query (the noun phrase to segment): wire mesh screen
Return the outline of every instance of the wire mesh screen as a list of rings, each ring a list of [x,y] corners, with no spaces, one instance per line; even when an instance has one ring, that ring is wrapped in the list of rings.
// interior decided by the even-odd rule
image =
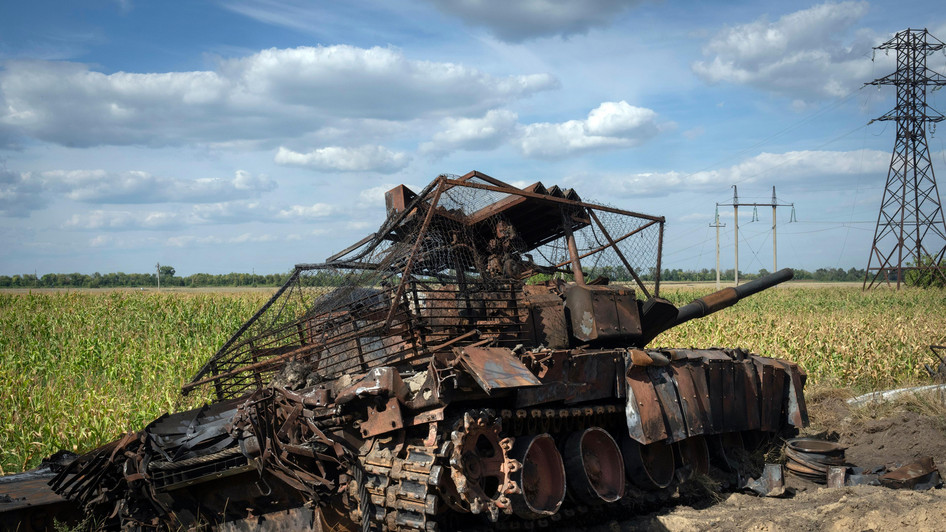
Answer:
[[[199,385],[212,384],[219,398],[235,397],[266,385],[290,360],[304,363],[308,380],[319,381],[384,365],[423,365],[437,352],[473,344],[511,347],[529,341],[528,310],[523,303],[523,285],[558,278],[570,280],[574,273],[568,244],[571,239],[587,281],[633,283],[646,297],[657,293],[662,219],[584,202],[572,191],[536,184],[521,190],[476,172],[462,177],[441,176],[418,194],[400,186],[387,194],[388,216],[380,230],[321,264],[299,264],[289,281],[215,354],[184,389],[185,393]]]

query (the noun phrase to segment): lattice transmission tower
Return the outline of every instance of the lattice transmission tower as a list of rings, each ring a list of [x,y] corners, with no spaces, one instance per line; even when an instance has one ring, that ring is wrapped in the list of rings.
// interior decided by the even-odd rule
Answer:
[[[943,50],[946,45],[926,30],[908,29],[900,32],[874,50],[896,50],[897,71],[867,85],[894,85],[897,89],[897,106],[876,121],[896,121],[896,138],[863,286],[866,289],[895,279],[898,290],[905,277],[905,272],[914,271],[913,275],[946,282],[946,269],[940,266],[946,252],[946,225],[929,153],[926,135],[927,123],[934,132],[935,124],[945,117],[926,103],[926,88],[946,85],[946,77],[927,68],[927,57],[937,51]]]

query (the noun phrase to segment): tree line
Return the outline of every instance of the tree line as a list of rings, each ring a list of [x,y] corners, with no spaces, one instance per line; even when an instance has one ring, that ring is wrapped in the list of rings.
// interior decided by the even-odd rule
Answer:
[[[131,287],[158,287],[158,276],[155,272],[150,274],[121,272],[101,274],[97,272],[93,274],[69,273],[62,274],[52,273],[40,276],[29,274],[8,276],[0,274],[0,288],[108,288]],[[187,276],[176,276],[172,268],[161,266],[160,287],[225,287],[280,286],[287,281],[291,273],[269,274],[265,275],[245,273],[214,274],[198,273]]]
[[[824,282],[862,282],[865,277],[866,269],[851,268],[846,270],[842,268],[819,268],[814,271],[794,268],[794,280],[806,280]],[[698,270],[670,269],[666,268],[661,270],[660,281],[679,281],[683,282],[716,281],[716,270],[705,268]],[[591,273],[591,277],[604,276],[615,282],[633,282],[633,278],[624,267],[605,266],[594,269]],[[772,273],[764,268],[755,273],[739,271],[740,280],[752,280]],[[720,270],[720,280],[734,281],[734,269]],[[655,278],[656,269],[651,269],[647,272],[640,274],[642,280],[652,282]]]
[[[794,275],[793,280],[803,280],[823,282],[863,282],[867,270],[852,268],[846,270],[842,268],[819,268],[813,271],[793,267]],[[698,270],[664,269],[661,274],[661,281],[715,281],[716,273],[714,269],[704,269]],[[763,268],[756,273],[739,271],[740,280],[752,280],[770,274],[768,270]],[[734,281],[734,269],[720,270],[720,280]]]
[[[34,274],[12,275],[0,275],[0,288],[106,288],[129,287],[158,287],[158,274],[130,273],[119,272],[102,274],[97,272],[93,274],[69,273],[52,273],[39,276]],[[177,276],[173,266],[160,266],[160,287],[275,287],[284,285],[293,272],[269,274],[235,273],[219,274],[197,273],[187,276]],[[794,269],[794,279],[824,282],[862,282],[865,277],[865,269],[851,268],[846,270],[842,268],[819,268],[813,271]],[[716,281],[715,269],[688,270],[667,268],[661,271],[661,280],[687,282]],[[343,276],[326,271],[307,276],[306,284],[316,286],[334,286],[345,283]],[[605,276],[616,282],[633,282],[632,276],[623,268],[608,266],[593,270],[592,277]],[[771,273],[764,268],[755,273],[740,272],[740,280],[752,280]],[[733,281],[734,269],[719,272],[721,280]],[[645,281],[654,281],[655,270],[639,275]],[[912,279],[908,276],[906,280],[908,284],[925,285]]]

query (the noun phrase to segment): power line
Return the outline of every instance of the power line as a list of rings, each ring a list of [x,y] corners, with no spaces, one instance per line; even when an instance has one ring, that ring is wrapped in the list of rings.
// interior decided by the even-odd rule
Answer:
[[[777,264],[776,216],[776,209],[780,206],[791,206],[792,210],[790,223],[795,220],[795,211],[793,203],[779,203],[776,196],[775,186],[772,187],[772,195],[770,203],[748,203],[739,201],[737,187],[736,185],[732,185],[733,191],[733,199],[731,203],[717,203],[717,211],[719,206],[733,206],[734,210],[734,216],[735,252],[734,285],[738,286],[739,279],[738,275],[739,269],[739,254],[738,249],[739,239],[738,232],[739,228],[738,217],[738,207],[743,206],[751,206],[754,208],[753,213],[753,221],[758,221],[757,211],[757,207],[762,206],[768,206],[772,208],[772,228],[773,256],[773,271],[778,271]],[[750,249],[757,258],[757,255],[750,245]]]

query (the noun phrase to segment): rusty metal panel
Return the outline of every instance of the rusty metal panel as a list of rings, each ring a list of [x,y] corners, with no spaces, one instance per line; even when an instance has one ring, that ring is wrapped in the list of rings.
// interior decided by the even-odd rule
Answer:
[[[784,423],[787,401],[786,387],[790,385],[789,372],[773,359],[762,357],[755,357],[756,370],[761,371],[760,378],[762,385],[761,393],[763,397],[762,403],[766,411],[762,424],[763,430],[767,430],[772,432],[777,431],[782,427]]]
[[[320,509],[315,509],[303,506],[283,511],[277,511],[249,517],[243,519],[220,523],[216,528],[218,532],[268,532],[319,531],[324,530]]]
[[[742,379],[744,384],[745,396],[745,411],[747,427],[746,430],[757,430],[761,427],[760,412],[760,392],[757,373],[754,365],[751,360],[747,359],[736,363],[736,379]]]
[[[513,388],[542,385],[541,381],[507,348],[478,347],[466,347],[461,350],[459,358],[461,365],[468,370],[480,386],[489,394],[496,389]]]
[[[672,441],[680,441],[687,437],[686,424],[677,393],[676,387],[671,375],[666,366],[649,366],[646,371],[652,380],[663,410]]]
[[[614,382],[616,378],[616,366],[618,362],[612,352],[583,356],[574,356],[568,359],[567,382],[565,403],[570,404],[574,403],[614,397]],[[619,359],[622,366],[624,361]]]
[[[716,360],[706,362],[705,368],[710,402],[710,418],[712,426],[712,433],[719,433],[727,431],[724,420],[725,411],[723,398],[724,376],[723,366],[724,362]]]
[[[789,423],[798,428],[806,427],[809,423],[807,409],[803,394],[803,385],[801,373],[797,365],[788,361],[773,359],[773,361],[783,367],[788,375],[788,391],[786,399],[786,415]]]
[[[645,444],[668,439],[668,433],[663,418],[663,414],[657,394],[652,382],[645,368],[632,367],[626,372],[627,390],[626,419],[630,437],[641,444]]]
[[[78,504],[74,501],[66,500],[51,489],[49,482],[54,475],[49,469],[41,469],[0,477],[0,530],[25,532],[53,530],[59,525],[68,524],[70,529],[81,521],[82,517]]]
[[[708,434],[713,432],[713,427],[711,417],[711,409],[709,389],[707,379],[707,374],[705,368],[700,364],[690,361],[686,366],[690,373],[700,405],[703,416],[703,433]]]
[[[782,366],[771,361],[774,372],[773,387],[771,400],[773,404],[773,413],[776,417],[773,423],[777,430],[784,426],[786,417],[787,407],[787,389],[791,386],[788,371]]]
[[[705,428],[704,433],[714,434],[736,429],[729,428],[730,421],[726,418],[731,417],[733,408],[732,371],[732,359],[721,350],[694,350],[687,353],[687,359],[704,368],[706,384],[706,405],[711,428]]]
[[[681,403],[681,409],[685,418],[688,436],[692,437],[703,434],[706,415],[700,395],[695,383],[690,365],[685,362],[677,362],[671,364],[668,368],[676,385]]]
[[[723,361],[719,363],[722,371],[722,392],[723,422],[724,430],[729,431],[736,431],[741,430],[739,401],[741,403],[741,398],[737,398],[734,383],[734,367],[732,361]]]
[[[749,428],[746,384],[743,375],[741,364],[737,362],[733,361],[729,363],[729,372],[732,376],[732,394],[731,411],[732,415],[727,419],[732,430],[744,431]]]
[[[535,345],[543,345],[553,349],[568,348],[568,334],[563,301],[560,296],[549,292],[539,292],[526,290],[525,304],[529,310],[527,329],[532,331]]]
[[[341,404],[345,404],[355,399],[370,396],[385,396],[396,397],[403,400],[409,391],[395,368],[386,366],[371,369],[351,385],[339,391],[334,402]]]
[[[572,334],[581,341],[591,341],[599,339],[617,339],[625,336],[641,334],[641,326],[639,313],[633,290],[627,289],[616,289],[604,286],[574,285],[566,289],[566,305],[571,316]]]
[[[693,350],[675,350],[679,359],[686,362],[686,366],[689,370],[695,386],[704,414],[705,430],[711,430],[710,411],[709,392],[706,368],[702,360],[702,356]]]
[[[634,290],[625,288],[612,288],[609,293],[613,301],[617,320],[617,326],[620,330],[615,333],[622,336],[630,334],[637,335],[642,334],[642,328],[636,299]]]
[[[400,405],[397,399],[392,397],[383,406],[375,407],[370,404],[367,408],[368,418],[361,422],[360,431],[363,437],[372,437],[402,428],[404,424]]]
[[[757,358],[753,361],[759,380],[760,406],[760,430],[768,432],[773,432],[778,430],[778,420],[779,416],[778,412],[774,412],[775,406],[772,395],[772,391],[774,386],[775,372],[774,368],[770,364],[765,364]]]

